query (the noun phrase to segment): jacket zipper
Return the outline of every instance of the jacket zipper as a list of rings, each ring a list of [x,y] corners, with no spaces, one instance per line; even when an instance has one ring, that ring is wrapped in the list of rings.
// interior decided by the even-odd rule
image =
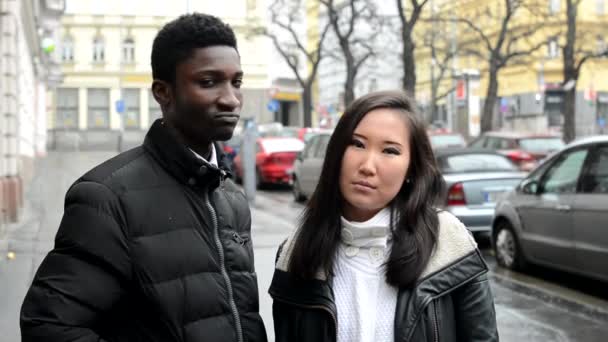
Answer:
[[[218,221],[217,216],[215,209],[210,202],[208,193],[205,190],[205,197],[204,195],[205,204],[210,212],[214,231],[214,236],[220,259],[220,269],[225,281],[227,285],[229,304],[231,308],[233,316],[234,316],[236,329],[238,342],[244,342],[243,337],[242,328],[240,318],[236,304],[234,298],[233,290],[232,286],[231,281],[226,270],[225,261],[225,257],[224,252],[219,235]]]
[[[437,310],[436,303],[433,303],[434,321],[434,340],[435,342],[439,342],[439,330],[438,323]]]
[[[333,311],[326,306],[322,305],[305,305],[292,302],[281,298],[276,296],[273,296],[275,300],[277,300],[286,304],[306,309],[316,309],[320,310],[325,311],[330,314],[330,315],[332,319],[337,333],[337,319]]]

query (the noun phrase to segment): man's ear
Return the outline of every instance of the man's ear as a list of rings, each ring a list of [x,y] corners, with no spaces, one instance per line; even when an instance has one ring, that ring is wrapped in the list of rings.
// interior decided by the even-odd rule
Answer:
[[[152,84],[152,93],[155,99],[163,109],[167,108],[173,102],[173,98],[172,87],[166,81],[155,79]]]

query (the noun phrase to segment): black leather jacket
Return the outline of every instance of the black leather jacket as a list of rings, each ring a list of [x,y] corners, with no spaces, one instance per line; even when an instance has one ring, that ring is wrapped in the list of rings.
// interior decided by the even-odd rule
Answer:
[[[433,341],[449,342],[498,341],[493,299],[487,276],[487,267],[478,249],[474,247],[464,247],[455,259],[451,259],[421,279],[413,289],[399,289],[395,317],[394,340],[402,342]],[[331,281],[319,279],[305,281],[283,269],[288,260],[290,240],[286,241],[284,249],[279,252],[277,266],[269,292],[273,299],[273,311],[276,342],[287,341],[310,342],[336,341],[337,323],[337,311],[331,286]],[[461,223],[454,218],[444,218],[439,229],[456,231],[464,229]],[[440,233],[438,248],[447,250],[443,257],[452,253],[449,249],[454,235]],[[455,222],[458,227],[449,229],[443,227]],[[461,233],[457,233],[461,241],[465,241]]]

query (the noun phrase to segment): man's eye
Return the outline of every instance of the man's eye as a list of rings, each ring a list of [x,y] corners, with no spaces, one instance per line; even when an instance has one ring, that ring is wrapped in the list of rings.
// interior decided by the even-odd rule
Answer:
[[[233,86],[237,88],[241,88],[242,84],[243,84],[243,80],[242,79],[238,79],[233,81]]]
[[[199,85],[203,87],[211,87],[215,85],[215,81],[212,79],[202,79],[204,80],[199,80]]]

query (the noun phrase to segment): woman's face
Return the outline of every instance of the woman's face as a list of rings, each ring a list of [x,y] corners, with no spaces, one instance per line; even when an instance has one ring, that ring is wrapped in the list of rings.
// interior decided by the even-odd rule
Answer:
[[[390,203],[399,191],[405,180],[410,161],[409,129],[405,118],[402,112],[392,109],[376,109],[366,114],[354,131],[351,143],[346,149],[342,161],[340,180],[340,189],[345,201],[343,205],[343,215],[347,220],[360,222],[368,220]]]

